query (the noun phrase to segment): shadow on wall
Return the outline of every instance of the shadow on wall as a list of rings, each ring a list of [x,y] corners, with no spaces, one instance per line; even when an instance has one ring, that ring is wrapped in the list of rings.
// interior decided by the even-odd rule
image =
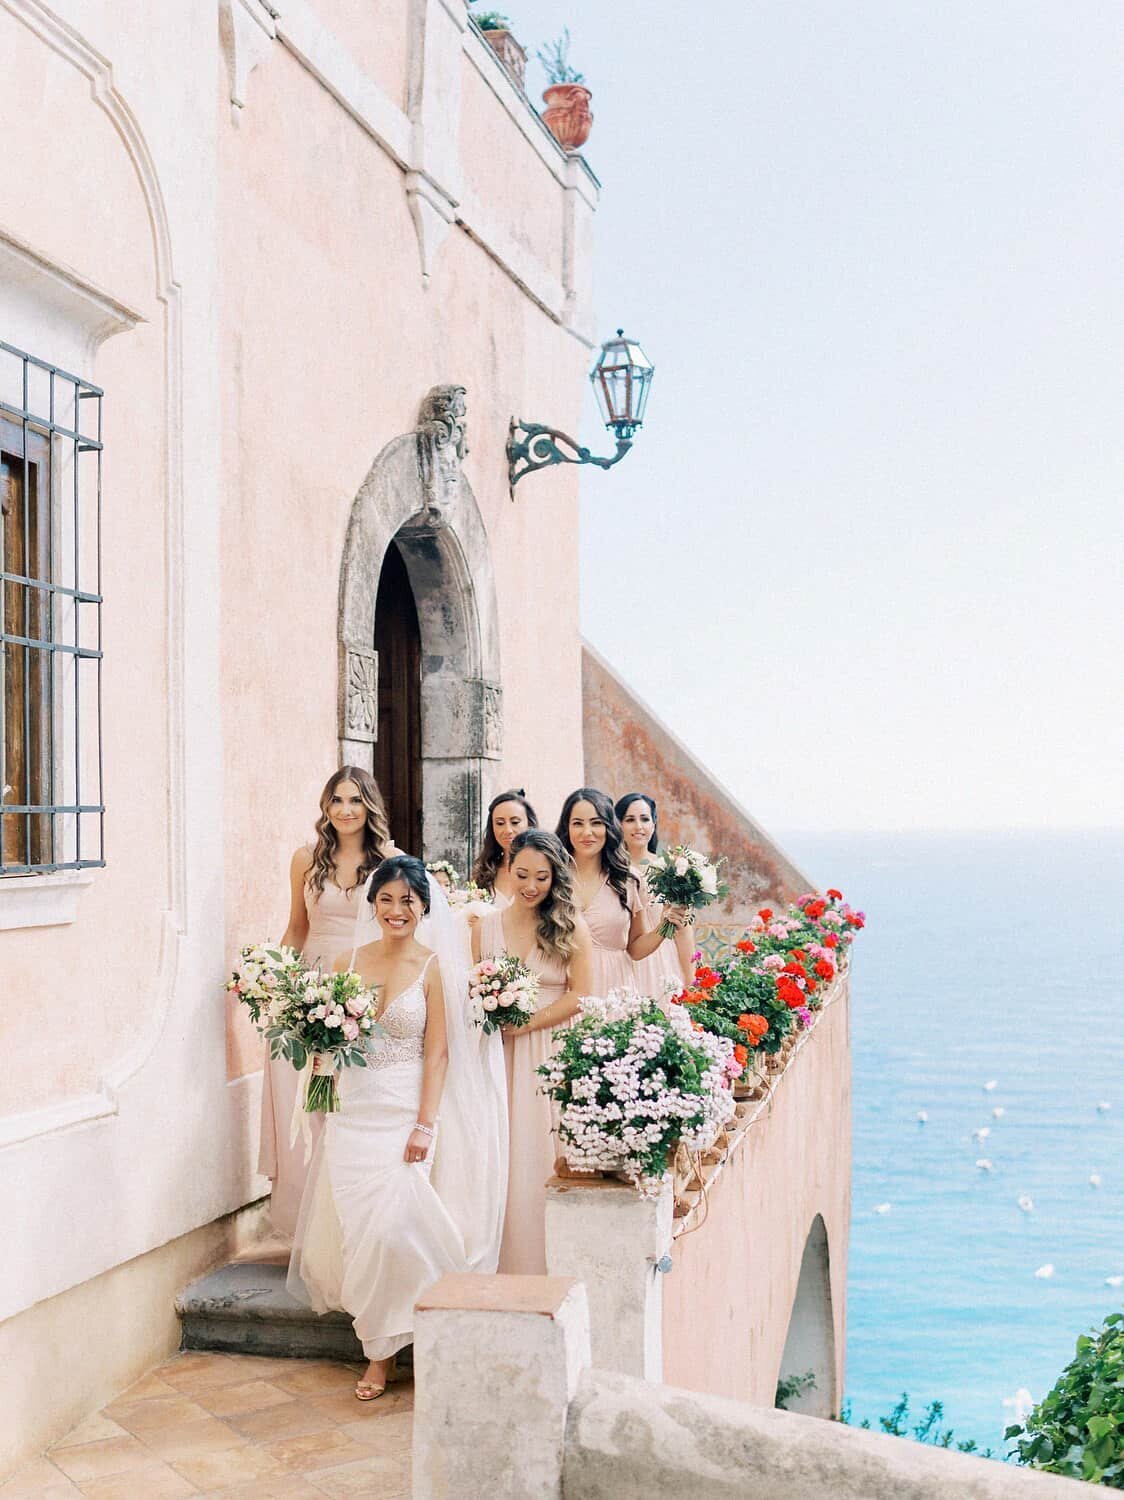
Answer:
[[[813,886],[768,834],[636,695],[591,646],[583,642],[582,666],[585,784],[605,789],[614,799],[631,790],[646,791],[658,800],[661,838],[670,843],[686,843],[706,853],[726,856],[730,894],[726,901],[707,910],[710,924],[745,926],[763,903],[782,906]]]
[[[838,1416],[838,1393],[835,1388],[835,1342],[830,1277],[830,1255],[826,1228],[822,1215],[816,1214],[806,1241],[777,1383],[787,1382],[796,1387],[784,1402],[787,1410],[824,1418]],[[812,1384],[807,1384],[801,1377],[812,1376]]]

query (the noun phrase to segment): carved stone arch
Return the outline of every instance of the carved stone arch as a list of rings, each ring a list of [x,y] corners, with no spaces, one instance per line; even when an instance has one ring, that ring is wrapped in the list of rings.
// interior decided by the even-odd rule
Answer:
[[[392,541],[404,559],[417,609],[421,638],[421,733],[423,826],[423,854],[426,859],[449,858],[462,870],[472,862],[485,808],[495,791],[502,748],[502,694],[494,570],[485,525],[460,463],[465,452],[463,387],[435,387],[424,402],[418,429],[391,441],[376,457],[353,503],[342,560],[339,607],[339,742],[341,762],[373,768],[377,721],[378,663],[374,647],[375,613],[381,567]]]
[[[829,1241],[823,1217],[816,1214],[805,1243],[778,1379],[783,1379],[812,1374],[815,1385],[785,1401],[788,1410],[826,1418],[838,1417],[840,1392],[836,1388],[835,1333],[831,1289]]]

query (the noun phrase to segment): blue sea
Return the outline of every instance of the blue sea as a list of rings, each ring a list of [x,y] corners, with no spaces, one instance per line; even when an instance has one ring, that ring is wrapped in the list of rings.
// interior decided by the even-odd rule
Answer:
[[[1114,1289],[1105,1278],[1124,1275],[1124,832],[791,835],[780,842],[817,886],[836,885],[869,919],[853,951],[854,1149],[846,1388],[854,1421],[882,1416],[905,1391],[915,1411],[938,1398],[956,1435],[1005,1451],[1002,1436],[1021,1388],[1040,1399],[1072,1356],[1077,1335],[1124,1305],[1124,1283]]]

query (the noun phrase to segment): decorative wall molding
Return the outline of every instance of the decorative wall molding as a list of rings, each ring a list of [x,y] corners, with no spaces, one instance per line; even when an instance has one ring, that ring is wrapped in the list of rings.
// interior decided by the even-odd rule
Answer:
[[[53,361],[67,366],[75,360],[71,350],[80,351],[86,363],[92,360],[100,344],[116,333],[128,331],[145,321],[142,315],[102,289],[70,267],[52,259],[5,228],[0,228],[0,304],[4,309],[8,343],[23,339],[11,302],[26,299],[35,304],[39,322],[44,315],[65,325],[69,349]],[[30,351],[43,356],[42,347]],[[23,347],[30,347],[32,340],[27,337]]]
[[[220,37],[230,76],[230,100],[235,123],[245,105],[248,80],[252,71],[268,57],[277,35],[276,21],[277,9],[267,0],[219,0]]]
[[[78,915],[79,899],[83,891],[93,884],[93,874],[88,871],[65,871],[0,879],[0,931],[66,925],[74,922]],[[4,1139],[4,1127],[0,1121],[0,1145]]]
[[[563,151],[486,41],[469,22],[463,0],[410,0],[409,81],[406,112],[400,109],[362,68],[316,13],[310,0],[219,0],[246,34],[239,46],[246,61],[241,92],[264,44],[246,28],[254,26],[263,38],[268,28],[259,17],[264,12],[275,36],[404,172],[404,189],[418,241],[421,277],[427,285],[451,228],[458,224],[540,308],[588,349],[594,346],[591,330],[580,325],[580,317],[589,315],[587,289],[574,284],[576,261],[573,225],[577,196],[595,210],[601,185],[582,157]],[[460,58],[467,57],[565,195],[561,279],[550,272],[465,188],[459,156]],[[238,7],[249,7],[244,20],[237,15]],[[227,62],[239,49],[231,42]]]

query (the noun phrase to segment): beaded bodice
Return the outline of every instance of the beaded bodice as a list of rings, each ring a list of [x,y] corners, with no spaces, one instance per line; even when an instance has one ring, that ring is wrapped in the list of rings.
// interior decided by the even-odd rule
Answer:
[[[422,1062],[427,1012],[423,970],[422,975],[391,1000],[379,1019],[381,1030],[368,1044],[369,1066],[377,1069]]]

